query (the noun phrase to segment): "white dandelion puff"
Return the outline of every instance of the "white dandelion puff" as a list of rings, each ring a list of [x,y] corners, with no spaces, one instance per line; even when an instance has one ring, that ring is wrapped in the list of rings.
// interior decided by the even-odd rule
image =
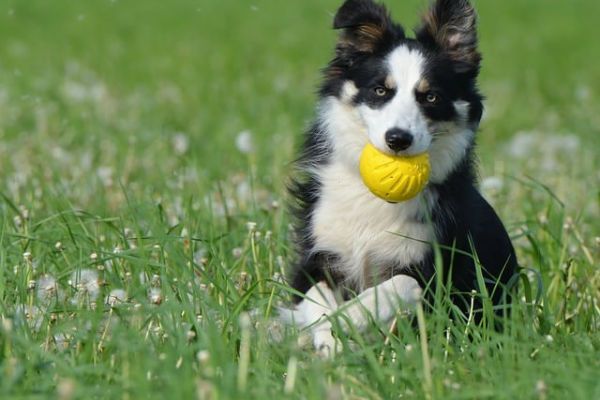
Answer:
[[[15,309],[15,320],[18,324],[27,325],[34,331],[39,331],[41,327],[43,320],[43,314],[40,308],[34,305],[18,304]]]
[[[188,151],[189,147],[189,140],[186,134],[179,132],[173,136],[172,141],[172,145],[174,150],[176,154],[181,155],[185,154]]]
[[[484,178],[481,184],[481,189],[484,194],[492,196],[495,196],[502,191],[504,185],[504,181],[500,177],[493,176]]]
[[[54,299],[62,299],[62,292],[60,292],[59,287],[56,281],[56,278],[51,275],[47,274],[39,277],[37,280],[35,285],[36,289],[36,295],[38,300],[43,303],[47,303]]]
[[[162,297],[160,288],[150,288],[148,292],[148,297],[151,303],[157,305],[161,304],[163,299]]]
[[[203,364],[207,363],[210,359],[210,352],[207,350],[201,350],[197,352],[196,357],[197,361],[202,364]]]
[[[526,158],[530,155],[532,151],[535,147],[537,142],[536,133],[528,131],[521,131],[516,133],[508,145],[508,152],[512,157],[520,159]]]
[[[198,266],[203,266],[206,264],[207,260],[206,256],[207,254],[206,248],[205,248],[201,246],[194,252],[193,258],[194,264]]]
[[[237,247],[232,250],[232,254],[234,258],[235,259],[239,259],[243,254],[243,249],[239,247]]]
[[[186,333],[186,341],[193,341],[191,340],[195,339],[196,335],[195,331],[191,330],[188,330]]]
[[[78,292],[79,296],[87,296],[89,300],[95,300],[100,292],[100,287],[98,278],[97,274],[94,270],[88,269],[73,272],[71,279],[71,282],[73,282]],[[78,299],[73,298],[74,302],[77,303]]]
[[[105,299],[105,304],[109,305],[110,307],[114,307],[121,304],[125,303],[127,300],[127,295],[124,289],[113,289]]]
[[[239,151],[245,154],[248,154],[254,151],[254,146],[252,134],[249,130],[244,130],[238,134],[235,141],[236,145]]]
[[[98,177],[104,186],[107,187],[112,186],[114,182],[113,178],[114,172],[114,171],[111,167],[105,166],[101,166],[99,167],[98,167],[96,172]]]

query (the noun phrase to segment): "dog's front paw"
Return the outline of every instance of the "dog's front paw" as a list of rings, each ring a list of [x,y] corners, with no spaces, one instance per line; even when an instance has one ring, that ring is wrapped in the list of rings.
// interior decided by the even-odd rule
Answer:
[[[312,331],[313,339],[313,344],[316,351],[319,356],[324,359],[329,359],[334,357],[337,352],[341,351],[342,345],[340,341],[333,336],[331,330],[331,325],[329,328],[321,327],[318,329]]]

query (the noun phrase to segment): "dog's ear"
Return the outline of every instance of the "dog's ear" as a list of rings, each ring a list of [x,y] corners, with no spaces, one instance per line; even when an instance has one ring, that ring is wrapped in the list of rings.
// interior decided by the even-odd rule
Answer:
[[[335,16],[333,24],[333,29],[343,29],[336,49],[339,55],[347,54],[349,52],[362,52],[371,53],[375,51],[377,47],[391,31],[393,24],[387,10],[383,5],[375,3],[371,0],[347,0],[340,8]]]
[[[476,30],[477,20],[476,12],[468,0],[437,0],[422,17],[422,24],[416,31],[416,39],[428,47],[436,47],[442,50],[453,60],[457,62],[455,66],[459,72],[478,71],[481,57],[477,47],[477,34]]]

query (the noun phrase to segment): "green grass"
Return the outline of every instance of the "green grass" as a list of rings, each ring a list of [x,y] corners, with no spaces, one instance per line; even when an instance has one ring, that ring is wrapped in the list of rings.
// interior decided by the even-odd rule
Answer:
[[[600,191],[600,116],[600,48],[592,31],[600,11],[599,1],[478,1],[484,61],[480,87],[489,100],[478,139],[483,189],[510,231],[524,270],[514,311],[502,333],[448,319],[441,308],[425,314],[420,334],[408,321],[399,321],[397,334],[383,334],[375,327],[363,335],[339,336],[349,346],[332,361],[318,359],[299,331],[272,325],[267,318],[275,305],[289,303],[289,292],[278,280],[291,261],[289,218],[284,209],[284,189],[303,130],[313,116],[319,70],[330,57],[336,34],[329,29],[338,1],[173,1],[4,1],[0,6],[0,398],[210,398],[387,399],[391,398],[476,399],[600,399],[600,328]],[[425,2],[414,0],[393,3],[393,13],[413,27]],[[254,145],[250,153],[239,152],[235,140],[242,131],[249,131]],[[249,310],[260,309],[260,317],[248,324],[244,317]],[[123,290],[111,307],[105,299],[116,289]]]

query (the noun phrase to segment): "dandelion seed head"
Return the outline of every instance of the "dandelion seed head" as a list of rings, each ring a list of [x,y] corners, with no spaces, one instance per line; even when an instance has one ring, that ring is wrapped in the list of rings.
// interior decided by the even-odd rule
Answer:
[[[105,166],[101,166],[97,168],[96,173],[98,177],[102,183],[104,187],[109,187],[113,186],[114,182],[113,178],[114,172],[114,171],[111,167]]]
[[[239,259],[243,254],[243,249],[239,247],[237,247],[232,250],[232,254],[234,258],[235,259]]]
[[[28,209],[23,205],[19,205],[19,210],[24,220],[28,220],[30,216],[30,214],[29,209]]]
[[[189,140],[186,134],[181,132],[177,132],[173,137],[172,140],[172,145],[174,150],[176,154],[181,155],[185,154],[188,151],[189,147]]]
[[[150,288],[148,292],[148,297],[151,303],[156,305],[160,305],[161,304],[163,300],[160,289],[153,287],[155,288]]]
[[[586,101],[590,99],[592,93],[589,87],[582,85],[580,85],[575,88],[575,94],[574,92],[575,98],[579,101]]]
[[[210,352],[207,350],[201,350],[196,353],[196,358],[199,363],[203,364],[207,363],[210,359]]]
[[[71,338],[71,336],[60,332],[53,335],[53,338],[56,345],[59,350],[66,350],[68,349]]]
[[[238,150],[244,154],[248,154],[254,151],[254,146],[252,134],[249,130],[244,130],[238,134],[235,140],[236,146]]]
[[[501,191],[504,185],[502,178],[495,176],[491,176],[483,179],[481,186],[481,190],[486,193],[493,195],[495,195]]]
[[[203,247],[198,247],[196,251],[194,253],[193,260],[195,264],[201,266],[205,266],[207,262],[207,258],[206,256],[207,250]]]
[[[97,273],[91,269],[85,269],[78,271],[74,271],[71,277],[71,282],[74,282],[76,288],[80,295],[84,296],[87,295],[90,300],[95,300],[98,295],[100,291],[100,284]],[[76,302],[77,302],[77,299],[72,299]]]
[[[245,203],[250,201],[252,193],[250,184],[246,180],[239,182],[236,187],[236,193],[237,197],[241,202]]]
[[[47,274],[39,277],[36,282],[36,296],[41,302],[45,303],[51,300],[60,296],[59,288],[55,277],[51,275]]]
[[[192,330],[188,330],[186,333],[186,339],[188,342],[192,340],[196,337],[196,333]]]
[[[39,331],[41,327],[43,320],[43,314],[40,308],[35,305],[18,304],[15,308],[15,320],[22,324],[27,324],[31,329],[35,331]]]
[[[113,289],[105,299],[105,304],[109,305],[110,307],[114,307],[124,303],[127,301],[127,295],[124,289]]]
[[[246,224],[247,228],[249,232],[254,232],[256,229],[257,224],[256,222],[248,221]]]
[[[547,387],[546,383],[542,380],[538,380],[536,383],[536,392],[540,393],[538,394],[546,393],[547,391]]]

